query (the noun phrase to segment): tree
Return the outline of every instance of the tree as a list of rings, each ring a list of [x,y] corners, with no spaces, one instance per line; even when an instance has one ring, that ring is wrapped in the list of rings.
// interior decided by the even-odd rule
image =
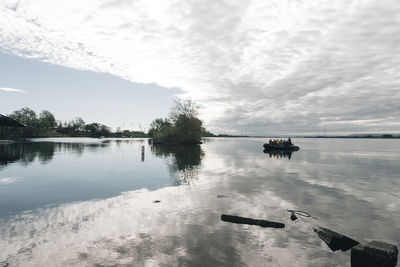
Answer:
[[[100,135],[100,124],[98,123],[93,123],[85,125],[85,131],[87,131],[91,137],[99,137]]]
[[[179,115],[175,123],[175,130],[181,143],[199,143],[201,140],[203,130],[202,125],[202,121],[196,117],[189,117],[183,114],[182,114],[180,115]]]
[[[175,99],[174,102],[174,106],[171,110],[170,114],[170,118],[172,122],[176,122],[177,119],[182,115],[189,118],[197,118],[198,116],[198,111],[199,107],[193,101],[189,99],[183,100]]]
[[[24,130],[24,135],[27,137],[35,137],[39,136],[39,128],[38,130],[39,122],[36,112],[32,110],[27,107],[26,107],[19,110],[13,112],[9,117],[25,125],[26,127]]]
[[[132,133],[128,130],[124,130],[122,133],[122,136],[125,137],[132,137]]]
[[[75,131],[81,130],[80,131],[84,130],[85,124],[84,120],[80,117],[75,117],[74,119],[69,122],[70,128],[71,128]]]
[[[39,125],[40,127],[48,129],[56,127],[57,124],[54,116],[52,113],[46,110],[44,110],[40,113],[39,118]]]
[[[75,118],[71,120],[68,122],[64,123],[64,127],[63,132],[67,133],[70,136],[79,136],[81,131],[84,131],[85,129],[85,124],[84,120],[80,117],[75,117]]]
[[[10,118],[14,119],[28,127],[36,127],[38,123],[38,119],[35,111],[32,110],[27,107],[26,107],[16,111],[9,115]]]
[[[121,127],[118,127],[117,126],[116,131],[114,134],[115,137],[122,137],[122,131]]]
[[[99,137],[103,136],[106,137],[110,136],[111,133],[109,128],[105,125],[104,125],[97,123],[93,123],[85,125],[85,131],[87,131],[91,137]]]
[[[204,127],[202,130],[203,134],[201,135],[204,137],[215,137],[216,135],[209,131],[207,131]]]
[[[200,143],[203,130],[202,121],[198,117],[198,107],[192,100],[176,100],[175,104],[170,113],[170,119],[156,119],[151,123],[149,133],[155,143],[176,144],[189,144]]]
[[[160,132],[165,131],[172,126],[168,119],[165,119],[160,118],[153,120],[153,121],[150,125],[150,130],[149,128],[148,135],[151,137],[155,136],[153,135]]]

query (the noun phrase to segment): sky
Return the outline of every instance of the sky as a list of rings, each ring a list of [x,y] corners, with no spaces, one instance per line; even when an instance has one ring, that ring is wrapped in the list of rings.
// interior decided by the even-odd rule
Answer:
[[[148,127],[152,119],[166,116],[174,98],[189,98],[200,104],[200,116],[209,130],[219,133],[259,135],[282,134],[303,134],[400,133],[400,1],[394,0],[317,0],[222,1],[208,0],[188,1],[160,0],[71,0],[67,1],[45,0],[0,0],[0,113],[5,114],[27,105],[37,111],[48,108],[58,119],[67,120],[78,115],[88,122],[97,121],[116,127],[124,124],[126,128]]]

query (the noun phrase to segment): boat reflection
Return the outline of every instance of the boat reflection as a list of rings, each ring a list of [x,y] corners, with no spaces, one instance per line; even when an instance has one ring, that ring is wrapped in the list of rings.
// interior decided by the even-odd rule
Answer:
[[[273,157],[279,159],[287,158],[289,161],[291,158],[293,153],[295,153],[295,151],[285,150],[266,150],[262,151],[266,154],[268,154],[271,159]]]
[[[174,185],[190,184],[193,180],[197,178],[198,174],[198,170],[201,165],[201,163],[204,153],[200,145],[162,145],[152,145],[151,150],[154,155],[158,157],[164,157],[166,161],[171,178]]]

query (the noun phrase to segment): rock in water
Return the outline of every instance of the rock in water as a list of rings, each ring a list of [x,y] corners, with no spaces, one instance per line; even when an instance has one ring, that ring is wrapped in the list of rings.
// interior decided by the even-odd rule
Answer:
[[[360,243],[348,237],[341,234],[328,229],[327,228],[319,227],[318,229],[314,229],[314,230],[323,241],[327,244],[329,248],[333,251],[339,250],[346,251],[351,248]]]
[[[294,212],[292,210],[290,218],[293,222],[294,221],[298,219]]]
[[[351,267],[393,267],[397,265],[398,250],[397,246],[389,244],[384,242],[376,241],[372,241],[364,245],[358,245],[352,248],[351,253]]]

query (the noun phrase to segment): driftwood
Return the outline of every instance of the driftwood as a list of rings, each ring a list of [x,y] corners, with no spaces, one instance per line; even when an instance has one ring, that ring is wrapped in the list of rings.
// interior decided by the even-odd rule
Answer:
[[[221,220],[224,221],[238,224],[242,224],[255,225],[263,227],[280,228],[284,228],[285,226],[285,224],[278,222],[269,221],[265,220],[260,220],[242,217],[230,215],[222,214],[221,216]]]

